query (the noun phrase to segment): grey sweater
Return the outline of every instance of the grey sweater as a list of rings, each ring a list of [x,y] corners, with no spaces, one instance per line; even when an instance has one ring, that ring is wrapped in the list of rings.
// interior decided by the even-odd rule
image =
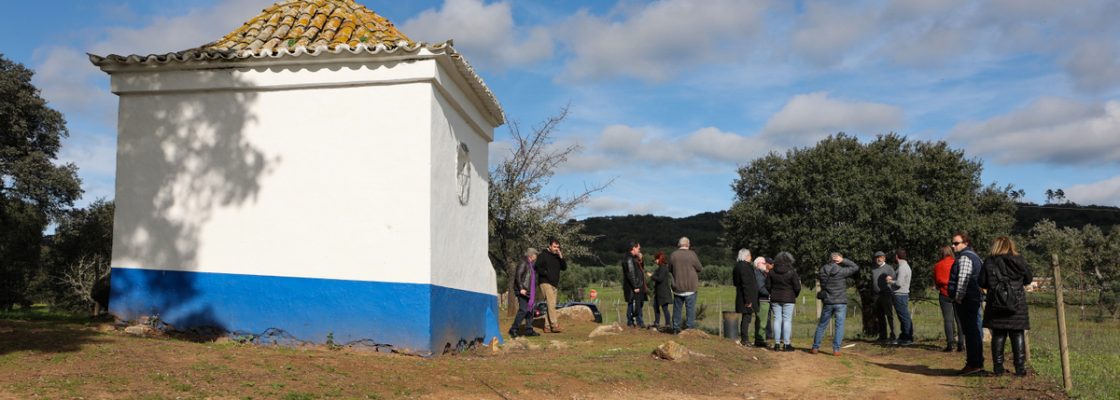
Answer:
[[[886,276],[894,277],[894,271],[890,264],[884,263],[883,265],[877,267],[872,270],[872,291],[874,294],[891,293],[891,289],[886,282]]]
[[[671,271],[673,275],[672,289],[675,294],[691,292],[695,292],[699,285],[698,273],[703,269],[696,253],[689,249],[679,249],[670,254],[668,262]]]
[[[911,268],[906,260],[898,260],[898,267],[894,281],[890,286],[895,294],[909,294],[912,274]]]

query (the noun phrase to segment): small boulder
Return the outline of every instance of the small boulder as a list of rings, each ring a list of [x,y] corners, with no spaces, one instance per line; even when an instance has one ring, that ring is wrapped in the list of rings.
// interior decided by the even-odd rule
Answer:
[[[699,329],[686,329],[678,335],[682,337],[687,337],[706,338],[711,337],[711,335]]]
[[[137,336],[147,336],[151,334],[153,330],[150,326],[146,325],[134,325],[125,328],[124,331],[126,333]]]
[[[658,346],[652,353],[656,358],[671,361],[683,361],[688,358],[689,351],[683,346],[673,341],[668,341]]]
[[[581,305],[574,305],[567,307],[561,308],[557,310],[558,318],[556,319],[568,319],[578,321],[588,321],[593,322],[595,319],[593,313],[589,307]]]
[[[590,338],[600,337],[601,336],[614,335],[623,332],[623,328],[616,323],[615,324],[607,325],[600,326],[593,330],[589,335]]]
[[[564,349],[566,349],[570,347],[567,343],[560,341],[556,340],[552,340],[549,345],[549,349],[559,350]]]

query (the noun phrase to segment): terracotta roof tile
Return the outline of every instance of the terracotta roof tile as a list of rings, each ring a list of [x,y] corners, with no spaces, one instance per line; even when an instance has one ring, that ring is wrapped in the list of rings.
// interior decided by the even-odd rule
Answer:
[[[291,51],[297,47],[324,46],[331,50],[342,44],[353,47],[360,43],[369,46],[382,44],[389,48],[397,47],[401,41],[412,44],[412,40],[397,30],[391,22],[352,0],[286,0],[269,7],[237,29],[218,40],[191,50],[210,52],[238,51],[248,49],[257,52],[276,52],[284,49]]]

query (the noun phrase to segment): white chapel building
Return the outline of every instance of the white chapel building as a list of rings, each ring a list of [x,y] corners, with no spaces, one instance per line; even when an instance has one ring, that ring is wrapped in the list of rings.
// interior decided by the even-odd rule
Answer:
[[[125,321],[151,315],[177,329],[212,328],[240,334],[284,336],[298,341],[372,344],[422,354],[437,354],[464,344],[499,337],[495,275],[487,256],[488,145],[505,118],[497,99],[450,42],[432,45],[412,41],[385,19],[351,0],[287,0],[269,7],[226,36],[201,47],[162,55],[90,56],[92,63],[111,76],[111,90],[119,96],[118,143],[110,312]]]

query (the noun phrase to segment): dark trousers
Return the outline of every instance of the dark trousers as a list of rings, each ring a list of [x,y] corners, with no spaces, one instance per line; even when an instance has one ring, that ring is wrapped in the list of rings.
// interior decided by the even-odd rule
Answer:
[[[634,326],[643,327],[645,326],[643,316],[644,298],[639,298],[637,295],[632,300],[628,301],[627,308],[627,326]]]
[[[965,341],[961,327],[960,320],[956,312],[954,304],[951,298],[943,295],[939,295],[939,304],[943,320],[944,330],[947,341],[947,345],[951,347],[955,344],[963,347]]]
[[[1017,375],[1024,375],[1026,372],[1025,360],[1026,361],[1025,339],[1023,330],[1013,330],[991,329],[992,333],[991,351],[993,362],[993,372],[997,374],[1001,374],[1005,372],[1004,365],[1004,355],[1006,339],[1010,336],[1013,359],[1013,363]]]
[[[529,306],[528,301],[528,297],[524,297],[519,295],[517,296],[519,309],[516,314],[514,322],[510,329],[511,332],[516,332],[520,333],[523,329],[526,330],[532,329],[531,325],[533,317],[531,308]],[[524,322],[524,328],[520,327]]]
[[[982,368],[984,362],[982,338],[982,331],[980,325],[980,319],[981,303],[978,301],[966,299],[956,305],[956,310],[961,322],[961,327],[964,334],[966,346],[966,368]]]
[[[762,342],[765,340],[769,340],[773,339],[773,333],[771,323],[773,315],[773,311],[768,300],[762,300],[760,303],[760,308],[759,312],[754,313],[754,318],[755,330],[754,332],[755,342]],[[764,326],[761,320],[761,309],[764,305],[768,309],[768,313],[765,319]],[[763,336],[763,331],[765,332],[765,336]]]
[[[749,326],[751,322],[753,312],[749,312],[747,313],[742,313],[741,316],[739,329],[740,335],[740,344],[745,346],[750,345],[750,335]]]
[[[875,314],[879,327],[879,340],[892,340],[895,338],[894,319],[893,315],[894,311],[894,297],[893,293],[888,292],[877,294]],[[888,335],[889,328],[889,337]]]
[[[659,326],[662,320],[662,314],[664,317],[664,322],[665,326],[671,326],[671,315],[670,310],[669,303],[664,303],[657,305],[655,300],[653,308],[655,320],[653,324],[656,326]]]

